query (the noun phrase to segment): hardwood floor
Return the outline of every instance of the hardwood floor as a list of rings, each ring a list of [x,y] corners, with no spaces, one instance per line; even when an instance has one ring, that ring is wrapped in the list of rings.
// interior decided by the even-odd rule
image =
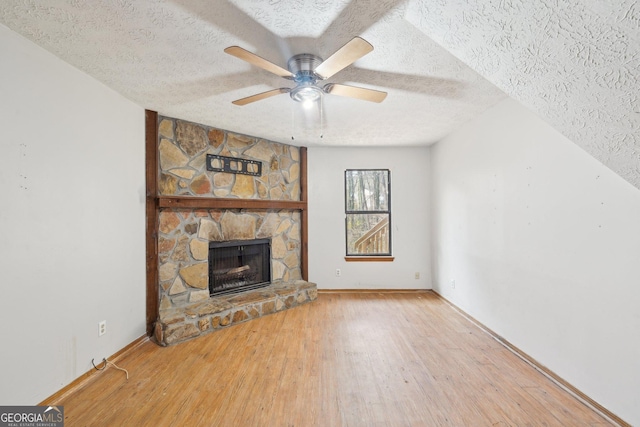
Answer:
[[[130,371],[129,381],[123,372],[109,367],[83,388],[57,403],[64,405],[67,426],[365,426],[604,426],[610,423],[557,386],[463,317],[432,292],[414,293],[320,293],[316,302],[228,328],[189,342],[166,348],[147,342],[116,362]]]

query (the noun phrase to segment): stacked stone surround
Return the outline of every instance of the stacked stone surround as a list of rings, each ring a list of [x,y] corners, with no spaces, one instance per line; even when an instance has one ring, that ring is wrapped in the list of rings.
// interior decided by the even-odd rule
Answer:
[[[274,200],[300,200],[300,158],[299,147],[291,146],[179,120],[160,117],[158,130],[159,138],[159,194],[167,196],[179,195],[211,197]],[[206,171],[205,164],[207,154],[213,154],[259,161],[263,164],[261,177],[247,175]]]
[[[156,341],[165,346],[236,323],[284,309],[315,299],[315,286],[301,280],[301,216],[299,211],[276,209],[259,210],[237,209],[162,209],[159,214],[158,257],[159,275],[159,317],[156,327]],[[159,196],[177,196],[271,200],[300,200],[300,148],[161,116],[158,125],[159,144],[159,158],[158,185]],[[210,297],[208,287],[208,246],[210,241],[250,240],[257,238],[270,238],[272,247],[272,284],[269,291],[257,290],[245,295]],[[262,176],[206,171],[206,154],[214,154],[262,162]],[[262,298],[262,303],[254,298]]]
[[[160,212],[158,246],[160,292],[160,311],[166,310],[209,299],[208,278],[208,241],[248,240],[259,238],[271,238],[271,270],[273,282],[284,282],[301,279],[300,260],[300,213],[292,211],[187,210],[164,210]]]

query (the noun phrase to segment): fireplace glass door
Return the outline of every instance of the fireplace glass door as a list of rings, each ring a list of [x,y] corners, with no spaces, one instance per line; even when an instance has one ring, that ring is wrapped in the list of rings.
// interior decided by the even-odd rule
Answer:
[[[270,248],[271,244],[270,239],[251,240],[220,242],[209,242],[209,290],[211,295],[240,292],[265,286],[271,282],[270,261]]]

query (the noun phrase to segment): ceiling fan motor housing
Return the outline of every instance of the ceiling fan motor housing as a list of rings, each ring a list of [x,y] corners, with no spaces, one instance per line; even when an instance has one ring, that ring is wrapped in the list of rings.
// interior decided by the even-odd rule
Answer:
[[[314,71],[323,61],[321,57],[311,54],[304,53],[302,54],[298,54],[290,58],[287,65],[290,72],[294,74],[294,81],[299,82],[312,78],[318,80],[319,78]]]

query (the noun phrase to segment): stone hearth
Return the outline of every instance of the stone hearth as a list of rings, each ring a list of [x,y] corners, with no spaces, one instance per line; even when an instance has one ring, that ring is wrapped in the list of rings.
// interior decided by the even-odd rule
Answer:
[[[233,325],[298,306],[312,301],[317,298],[317,288],[315,284],[301,280],[290,282],[283,282],[272,284],[264,288],[235,294],[218,296],[196,303],[161,311],[159,319],[156,323],[154,336],[157,343],[163,346],[171,345],[203,335]]]

